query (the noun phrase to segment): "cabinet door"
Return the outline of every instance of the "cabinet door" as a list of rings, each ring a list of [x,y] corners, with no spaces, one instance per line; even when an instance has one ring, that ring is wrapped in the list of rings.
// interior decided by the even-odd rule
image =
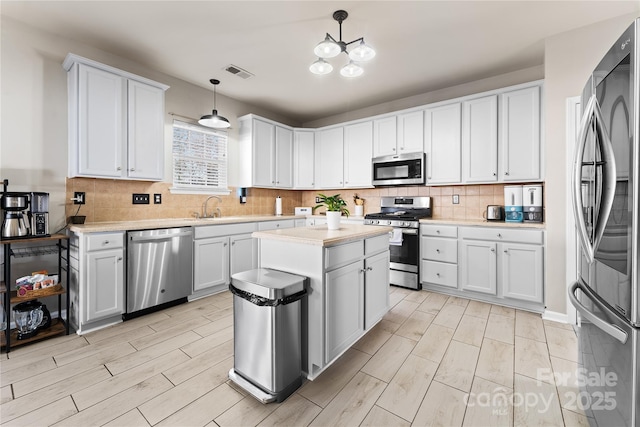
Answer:
[[[119,178],[125,176],[123,156],[126,152],[126,111],[125,107],[126,79],[117,75],[79,63],[78,118],[78,175],[87,176]]]
[[[301,189],[313,189],[315,185],[315,177],[314,173],[315,169],[314,136],[314,131],[306,131],[294,130],[294,188]]]
[[[87,253],[87,263],[86,308],[85,313],[86,317],[83,322],[89,322],[124,313],[124,271],[123,248],[91,252]]]
[[[257,119],[253,119],[252,129],[253,163],[253,185],[257,187],[273,187],[275,184],[275,173],[274,175],[275,163],[274,155],[275,151],[275,125]]]
[[[544,272],[543,265],[543,247],[535,245],[527,245],[511,243],[505,243],[500,245],[502,263],[501,272],[503,295],[505,297],[540,303],[543,302],[543,276]]]
[[[343,188],[343,166],[344,162],[343,141],[343,127],[317,131],[316,136],[315,153],[317,185],[318,188]]]
[[[374,130],[373,131],[373,157],[397,154],[396,150],[397,142],[397,120],[395,115],[387,118],[378,119],[373,121]]]
[[[537,180],[541,178],[541,168],[540,164],[541,158],[540,117],[540,89],[538,86],[504,93],[500,95],[500,122],[501,138],[500,142],[501,178],[505,181]]]
[[[365,259],[365,286],[364,291],[365,309],[365,329],[369,329],[386,314],[389,307],[389,252],[387,251]]]
[[[449,105],[427,109],[425,113],[425,149],[427,153],[427,184],[461,183],[461,103],[456,103]]]
[[[461,289],[489,294],[496,295],[497,283],[496,277],[497,271],[497,259],[496,248],[497,244],[493,242],[477,241],[460,241],[460,260],[459,264],[460,274],[459,281]]]
[[[397,117],[397,143],[399,154],[407,153],[420,152],[424,152],[424,112],[421,110],[408,113],[400,114]]]
[[[463,102],[463,126],[462,130],[463,150],[463,173],[465,182],[489,182],[496,181],[498,172],[497,163],[497,116],[498,112],[496,95],[492,95]]]
[[[251,234],[243,234],[243,235],[230,236],[230,276],[236,273],[257,268],[258,266],[258,246],[257,239],[252,238]]]
[[[275,186],[282,188],[293,188],[293,131],[284,127],[276,126],[275,131],[276,138],[275,141]]]
[[[197,240],[194,241],[194,283],[193,288],[194,292],[218,285],[229,284],[229,237],[222,237],[216,238]]]
[[[164,174],[164,90],[147,84],[129,80],[128,85],[128,152],[127,177],[136,179],[163,180]]]
[[[363,270],[363,262],[359,261],[326,273],[325,304],[326,309],[325,322],[325,363],[329,363],[343,351],[350,347],[364,332]]]
[[[373,126],[371,121],[345,126],[344,131],[344,188],[371,187],[372,175],[371,165],[373,132]]]

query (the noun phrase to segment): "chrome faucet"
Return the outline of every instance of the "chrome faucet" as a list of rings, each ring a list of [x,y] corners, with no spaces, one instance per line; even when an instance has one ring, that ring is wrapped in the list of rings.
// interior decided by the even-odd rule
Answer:
[[[219,207],[216,207],[216,212],[209,216],[207,206],[210,199],[214,198],[220,202],[222,201],[220,197],[213,195],[207,198],[203,204],[202,209],[202,218],[214,218],[217,212],[217,217],[221,217],[221,211]]]

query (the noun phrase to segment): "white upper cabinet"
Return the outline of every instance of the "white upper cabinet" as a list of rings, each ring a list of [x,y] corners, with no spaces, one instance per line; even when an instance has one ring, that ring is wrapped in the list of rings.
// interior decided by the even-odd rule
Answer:
[[[425,148],[427,159],[427,184],[461,183],[461,103],[454,103],[447,105],[425,109]]]
[[[321,130],[316,133],[315,150],[316,187],[321,189],[326,188],[330,189],[337,188],[342,188],[344,184],[343,172],[344,158],[344,127],[338,127]]]
[[[248,115],[237,119],[240,125],[239,136],[239,153],[241,160],[239,165],[240,179],[239,186],[248,187],[277,188],[293,188],[293,129],[252,115]]]
[[[168,86],[74,55],[69,54],[62,65],[68,72],[69,124],[69,177],[79,176],[105,178],[147,180],[162,180],[164,176],[164,93]]]
[[[275,179],[275,186],[281,188],[293,188],[293,130],[280,126],[276,126],[275,131],[276,136],[275,143],[275,169],[274,173]]]
[[[304,130],[296,129],[294,132],[294,159],[293,163],[294,171],[294,188],[299,189],[313,189],[315,185],[315,154],[314,150],[315,140],[315,132],[312,130]]]
[[[540,88],[536,86],[502,93],[500,97],[500,171],[501,179],[505,181],[514,181],[537,180],[541,179],[541,167],[540,163],[541,153],[540,104]]]
[[[372,168],[371,164],[372,154],[373,126],[372,120],[360,123],[344,126],[344,170],[344,188],[368,187],[372,187]]]
[[[469,183],[478,182],[492,182],[498,180],[497,150],[498,146],[497,120],[498,114],[498,100],[497,95],[492,95],[465,101],[463,103],[462,140],[463,144],[463,167],[464,181]]]
[[[422,152],[424,151],[424,114],[423,110],[410,112],[397,115],[397,143],[398,147],[397,152],[401,154],[407,153]]]
[[[397,120],[395,115],[392,116],[374,120],[373,123],[373,157],[376,157],[397,154]]]
[[[424,143],[424,112],[421,110],[381,118],[373,121],[373,157],[392,155],[416,152],[422,152]]]

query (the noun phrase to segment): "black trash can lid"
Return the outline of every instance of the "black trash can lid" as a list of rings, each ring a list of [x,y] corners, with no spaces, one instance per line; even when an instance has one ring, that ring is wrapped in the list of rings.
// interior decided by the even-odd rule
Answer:
[[[306,277],[271,269],[261,268],[244,271],[232,275],[232,285],[238,289],[257,296],[273,300],[277,300],[304,290]]]

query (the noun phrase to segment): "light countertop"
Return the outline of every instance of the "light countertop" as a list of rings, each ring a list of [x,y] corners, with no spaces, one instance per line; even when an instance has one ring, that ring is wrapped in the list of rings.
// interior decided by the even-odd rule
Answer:
[[[418,221],[422,224],[443,224],[461,226],[473,226],[496,227],[519,228],[526,228],[545,229],[545,224],[541,223],[521,222],[521,223],[498,221],[490,221],[479,219],[470,220],[468,219],[436,219],[429,218]]]
[[[271,221],[294,219],[305,219],[305,216],[285,215],[247,215],[245,216],[233,216],[217,218],[174,218],[127,221],[100,222],[81,224],[71,224],[68,230],[78,233],[86,233],[116,231],[138,230],[149,229],[179,227],[192,226],[219,225],[252,222]]]
[[[277,240],[296,243],[326,247],[348,242],[386,234],[392,231],[392,227],[380,226],[374,226],[354,224],[341,224],[339,230],[328,230],[327,225],[322,225],[300,228],[294,228],[263,231],[258,231],[251,234],[255,238]]]

